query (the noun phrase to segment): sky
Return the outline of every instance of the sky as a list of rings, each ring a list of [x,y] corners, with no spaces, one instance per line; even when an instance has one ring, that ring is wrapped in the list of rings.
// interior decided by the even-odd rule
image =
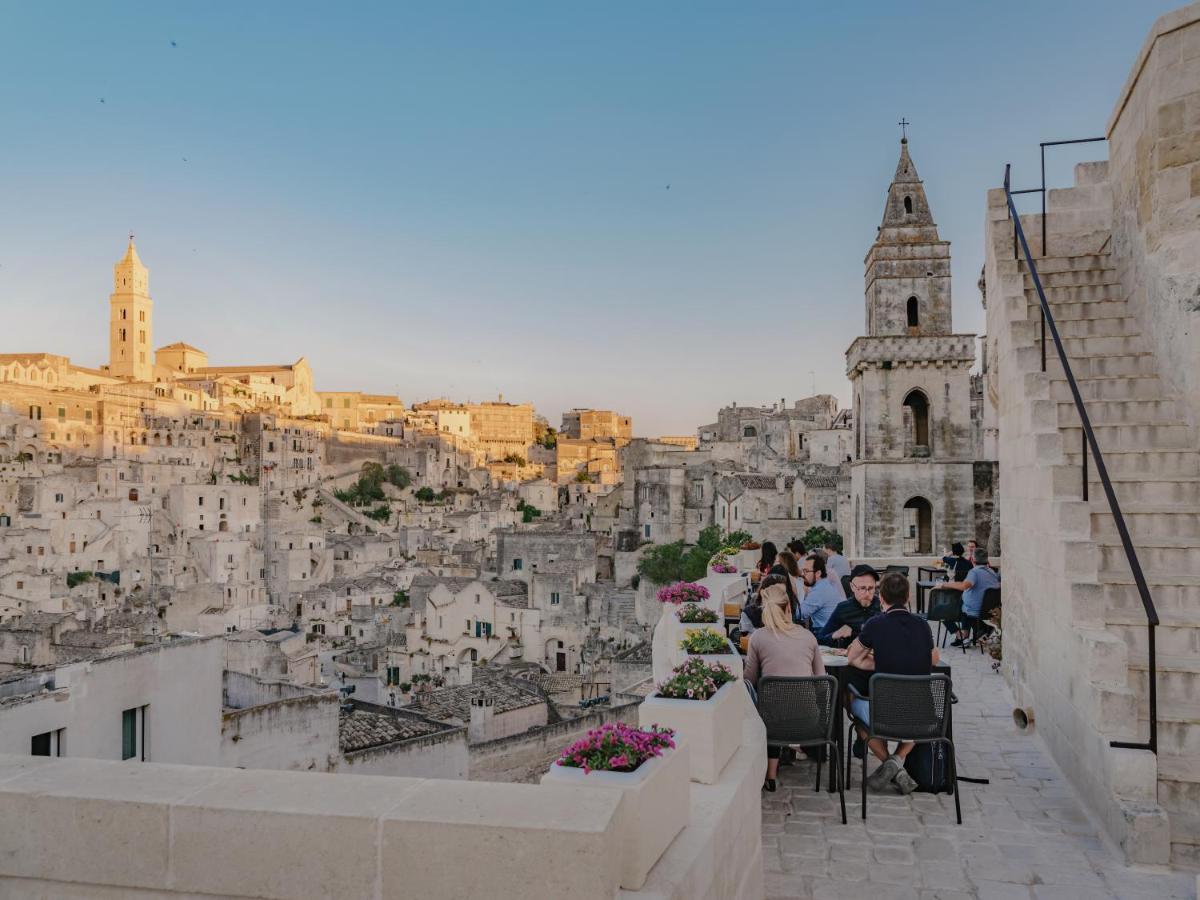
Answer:
[[[849,403],[843,353],[864,327],[863,266],[898,158],[901,116],[942,238],[952,242],[955,331],[980,333],[985,322],[976,284],[983,260],[985,195],[1012,162],[1016,188],[1037,185],[1039,141],[1099,136],[1154,18],[1180,4],[1175,0],[1010,0],[1006,2],[733,2],[37,3],[0,2],[0,352],[53,352],[90,367],[106,362],[110,275],[131,230],[150,273],[155,346],[182,340],[206,350],[214,366],[310,360],[318,389],[398,393],[406,404],[434,397],[531,402],[554,424],[571,407],[609,408],[631,416],[638,435],[689,434],[731,402],[755,406],[827,392]],[[1047,181],[1068,187],[1073,162],[1104,157],[1102,144],[1052,151]]]

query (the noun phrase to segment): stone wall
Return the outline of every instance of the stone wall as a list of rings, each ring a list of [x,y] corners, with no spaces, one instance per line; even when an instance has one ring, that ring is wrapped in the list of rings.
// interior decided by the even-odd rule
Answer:
[[[1189,403],[1193,423],[1200,421],[1200,125],[1200,2],[1162,16],[1153,26],[1134,65],[1108,124],[1110,162],[1108,171],[1113,193],[1112,251],[1130,307],[1136,308],[1144,333],[1153,341],[1162,377]]]
[[[430,735],[344,754],[334,771],[351,774],[416,778],[433,778],[463,780],[469,777],[469,758],[466,729],[462,727]]]
[[[311,692],[224,712],[221,725],[221,765],[241,768],[327,772],[335,769],[338,760],[339,716],[340,698],[335,690],[319,693]]]
[[[538,780],[564,747],[585,735],[588,730],[612,721],[620,721],[636,725],[639,701],[627,702],[615,706],[605,707],[581,717],[564,721],[529,732],[471,745],[469,770],[472,781],[527,782]]]

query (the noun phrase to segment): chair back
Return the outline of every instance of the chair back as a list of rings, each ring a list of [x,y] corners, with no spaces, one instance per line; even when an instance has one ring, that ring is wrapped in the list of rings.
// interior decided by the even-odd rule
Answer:
[[[871,677],[869,684],[870,728],[871,736],[894,740],[928,741],[946,737],[951,690],[950,678],[944,674],[933,674],[926,676],[909,676],[877,673]]]
[[[901,565],[886,565],[884,574],[892,573],[894,572],[899,573],[907,577],[909,576],[909,566]]]
[[[925,617],[929,621],[955,621],[962,617],[962,592],[957,590],[942,588],[935,588],[930,592],[928,610]]]
[[[852,593],[851,588],[851,578],[848,574],[841,577],[841,583],[844,594],[846,598],[850,598]]]
[[[819,743],[833,739],[837,693],[837,680],[832,675],[803,677],[763,677],[758,682],[757,709],[766,726],[768,742],[790,744]]]
[[[981,606],[979,617],[985,623],[993,612],[1001,607],[1001,590],[998,586],[985,590]]]

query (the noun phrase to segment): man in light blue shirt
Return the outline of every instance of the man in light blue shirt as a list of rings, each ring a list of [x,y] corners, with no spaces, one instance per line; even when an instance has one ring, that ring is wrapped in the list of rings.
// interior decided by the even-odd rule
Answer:
[[[800,604],[799,613],[801,618],[810,618],[813,632],[818,632],[824,628],[836,608],[845,598],[840,584],[835,585],[827,575],[826,561],[823,555],[814,553],[806,557],[801,567],[801,576],[807,591]]]
[[[986,550],[980,548],[975,550],[975,565],[970,570],[963,581],[943,583],[940,587],[963,591],[962,607],[963,615],[977,620],[981,611],[985,593],[988,589],[1000,587],[1000,575],[988,565],[989,557]],[[961,646],[967,636],[961,629],[953,646]]]

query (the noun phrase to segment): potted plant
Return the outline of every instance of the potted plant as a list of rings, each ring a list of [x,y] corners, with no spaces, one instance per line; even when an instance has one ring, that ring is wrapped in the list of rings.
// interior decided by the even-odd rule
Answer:
[[[620,886],[627,890],[641,890],[650,870],[687,823],[690,814],[689,753],[686,745],[677,745],[672,730],[652,725],[647,728],[635,728],[620,722],[611,722],[589,731],[585,737],[566,748],[541,780],[541,784],[609,788],[625,792],[620,808],[621,873]]]
[[[744,710],[739,692],[745,694],[745,689],[729,667],[720,663],[713,664],[698,656],[692,656],[674,669],[670,678],[658,685],[656,693],[643,701],[639,708],[639,723],[654,721],[672,728],[689,749],[691,781],[708,784],[717,783],[722,771],[741,743],[741,720]]]
[[[736,649],[724,634],[711,627],[685,629],[684,636],[677,645],[685,658],[698,657],[711,664],[721,664],[731,669],[738,679],[742,675],[742,660]]]
[[[694,603],[687,603],[672,611],[664,620],[664,628],[666,632],[666,649],[674,656],[678,656],[677,649],[688,628],[694,628],[700,625],[715,624],[719,622],[720,618],[716,611],[707,606]],[[665,667],[657,680],[665,679],[670,669]],[[668,660],[668,666],[672,663]]]

